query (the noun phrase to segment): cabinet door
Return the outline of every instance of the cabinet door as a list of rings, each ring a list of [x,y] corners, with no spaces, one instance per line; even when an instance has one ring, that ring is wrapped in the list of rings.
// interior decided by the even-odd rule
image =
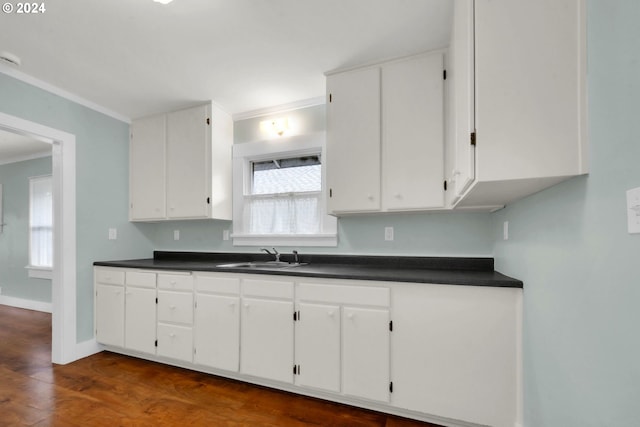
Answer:
[[[392,335],[392,363],[394,387],[393,406],[468,422],[474,425],[513,426],[518,424],[519,380],[520,310],[522,290],[479,286],[418,285],[404,284],[395,289],[393,294],[394,328]]]
[[[298,307],[299,316],[296,326],[295,348],[298,371],[295,384],[337,392],[340,392],[340,320],[341,316],[340,307],[336,305],[327,305],[300,303]]]
[[[327,144],[327,182],[329,190],[329,212],[376,211],[380,209],[380,183],[381,177],[380,140],[380,68],[372,68],[332,75],[327,78],[328,101]]]
[[[96,341],[102,344],[124,347],[124,322],[125,316],[124,291],[124,287],[100,284],[96,284],[96,302],[95,306],[96,312]]]
[[[210,129],[207,123],[209,109],[206,105],[167,114],[167,214],[169,218],[204,218],[208,216],[209,208],[207,200],[210,195],[209,170],[211,162]]]
[[[343,391],[346,395],[350,395],[385,402],[389,402],[390,367],[389,328],[389,311],[385,309],[374,309],[347,307],[343,307],[343,336],[342,349],[343,371]]]
[[[131,127],[130,154],[130,220],[163,219],[166,214],[166,198],[165,176],[166,160],[165,156],[166,148],[166,115],[159,115],[133,121]]]
[[[229,296],[198,294],[195,315],[195,321],[194,342],[196,351],[194,357],[195,363],[225,370],[237,372],[239,368],[240,331],[239,302],[239,297]]]
[[[159,323],[157,327],[157,336],[158,340],[157,355],[160,356],[188,362],[192,362],[193,358],[193,331],[191,327]]]
[[[128,349],[154,354],[156,349],[155,345],[156,333],[156,289],[127,287],[125,294],[125,347]]]
[[[477,150],[476,154],[477,178],[482,181],[568,176],[583,173],[584,153],[581,149],[585,130],[585,73],[585,2],[577,0],[547,0],[525,1],[497,0],[475,0],[475,54]]]
[[[294,338],[293,323],[293,303],[289,301],[283,301],[254,298],[243,298],[242,305],[241,338],[241,357],[240,372],[244,374],[291,383],[293,382],[293,342]]]
[[[382,207],[386,210],[413,210],[444,207],[444,103],[443,54],[437,53],[387,64],[382,67]]]
[[[453,183],[454,199],[460,197],[473,181],[475,177],[475,145],[471,145],[471,135],[475,130],[475,120],[474,51],[474,22],[473,18],[474,0],[454,0],[454,18],[450,51],[451,59],[451,66],[448,72],[448,78],[452,85],[453,105],[453,126],[451,138],[454,146],[452,179]]]

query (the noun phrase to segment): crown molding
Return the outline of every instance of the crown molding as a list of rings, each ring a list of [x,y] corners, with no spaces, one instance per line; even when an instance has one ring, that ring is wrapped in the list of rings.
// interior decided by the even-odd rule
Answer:
[[[325,96],[320,96],[318,97],[310,98],[285,104],[259,109],[233,114],[233,122],[238,121],[271,115],[313,106],[322,105],[326,104]]]
[[[92,102],[72,93],[51,84],[38,79],[7,65],[0,64],[0,73],[1,73],[43,90],[61,97],[90,109],[108,116],[120,121],[130,124],[132,119],[121,114]]]

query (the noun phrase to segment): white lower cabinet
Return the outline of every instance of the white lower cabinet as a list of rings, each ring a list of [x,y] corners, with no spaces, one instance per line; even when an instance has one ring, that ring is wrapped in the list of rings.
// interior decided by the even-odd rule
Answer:
[[[240,279],[236,277],[223,276],[209,273],[196,273],[196,303],[194,317],[194,363],[205,366],[235,372],[239,371],[240,349]]]
[[[241,354],[240,373],[257,377],[289,383],[293,382],[294,337],[293,314],[293,281],[280,281],[256,279],[244,279],[242,283],[241,334]]]
[[[151,354],[155,354],[156,350],[155,342],[156,338],[156,274],[148,272],[136,272],[126,271],[126,278],[125,305],[125,313],[124,317],[125,323],[125,348],[137,351]]]
[[[475,286],[457,286],[407,283],[395,286],[393,297],[392,367],[394,386],[393,405],[400,408],[481,425],[500,427],[513,427],[521,416],[518,412],[521,397],[520,370],[520,317],[522,289]]]
[[[346,283],[359,283],[351,281],[343,284],[329,281],[299,282],[296,288],[296,313],[297,317],[295,342],[296,346],[296,384],[303,386],[342,393],[349,396],[383,402],[389,402],[390,373],[389,356],[389,315],[390,291],[388,287],[372,286],[353,286]]]
[[[169,274],[164,273],[158,274],[157,335],[157,355],[163,357],[189,362],[193,362],[193,311],[194,304],[193,289],[193,275],[189,274]]]
[[[396,413],[440,424],[456,426],[484,425],[496,427],[512,427],[521,423],[521,289],[480,286],[464,286],[201,272],[158,272],[119,268],[95,267],[95,306],[96,340],[110,349],[159,361],[186,364],[192,368],[348,403]]]
[[[389,332],[389,310],[349,307],[343,307],[343,378],[344,394],[379,401],[388,402],[390,395]]]
[[[295,338],[296,370],[297,374],[295,380],[296,385],[337,392],[341,392],[341,306],[333,305],[306,303],[299,303],[297,307],[300,315],[296,324]]]
[[[124,347],[124,325],[125,315],[124,286],[99,283],[96,283],[95,287],[96,291],[95,312],[95,325],[96,341],[103,344],[116,346],[120,347]]]

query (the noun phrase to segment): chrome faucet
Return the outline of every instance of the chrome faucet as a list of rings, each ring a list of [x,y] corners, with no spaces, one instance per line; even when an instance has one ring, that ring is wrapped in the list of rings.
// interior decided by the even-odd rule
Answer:
[[[272,248],[273,252],[272,252],[265,248],[262,248],[261,251],[263,251],[270,255],[274,256],[276,262],[280,262],[280,255],[278,251],[274,248]]]
[[[292,252],[294,257],[294,262],[295,264],[299,264],[298,250],[297,252],[297,250],[293,250]]]

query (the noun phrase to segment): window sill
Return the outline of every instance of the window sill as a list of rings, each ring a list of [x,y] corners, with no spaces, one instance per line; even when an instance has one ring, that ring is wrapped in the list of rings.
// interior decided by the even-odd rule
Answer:
[[[46,279],[51,280],[52,278],[52,268],[48,267],[28,266],[24,267],[28,270],[28,278]]]
[[[303,246],[332,247],[336,247],[338,242],[337,234],[317,234],[295,235],[280,235],[270,234],[266,235],[232,234],[233,246],[287,246],[298,247]]]

